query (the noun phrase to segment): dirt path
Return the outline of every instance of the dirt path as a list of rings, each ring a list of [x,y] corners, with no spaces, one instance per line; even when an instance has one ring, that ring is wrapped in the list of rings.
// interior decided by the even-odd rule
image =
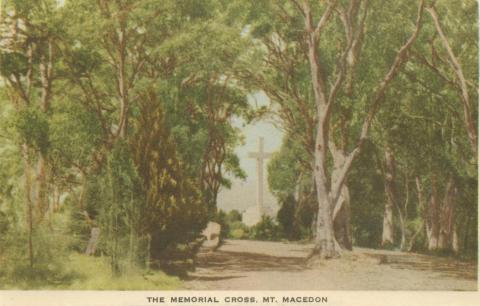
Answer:
[[[229,240],[215,252],[202,251],[197,261],[197,270],[185,281],[185,289],[204,290],[477,290],[477,265],[473,262],[462,262],[451,259],[398,252],[357,248],[340,259],[325,261],[314,267],[308,267],[305,263],[305,258],[312,246],[292,243]]]

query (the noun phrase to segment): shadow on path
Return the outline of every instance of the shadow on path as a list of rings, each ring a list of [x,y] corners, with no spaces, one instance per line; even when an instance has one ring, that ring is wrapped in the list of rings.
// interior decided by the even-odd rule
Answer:
[[[294,257],[280,257],[244,252],[234,252],[218,250],[214,252],[203,252],[199,253],[196,262],[196,270],[208,270],[212,275],[196,275],[196,273],[190,276],[187,276],[186,280],[192,280],[215,281],[236,278],[240,278],[245,277],[236,273],[248,272],[275,271],[283,272],[302,271],[307,269],[304,258]],[[236,275],[224,275],[227,273],[233,273]],[[225,276],[217,276],[220,274]]]
[[[466,261],[462,261],[451,258],[434,257],[434,256],[415,254],[407,254],[402,253],[398,254],[367,254],[365,255],[373,257],[379,260],[379,264],[385,264],[397,269],[408,270],[427,271],[440,273],[445,276],[461,279],[476,280],[477,278],[477,267],[475,263]]]
[[[475,262],[435,256],[384,250],[361,248],[354,248],[353,252],[347,252],[339,259],[307,263],[306,257],[311,246],[307,245],[254,241],[228,241],[216,251],[201,250],[195,261],[195,270],[184,278],[185,288],[199,290],[360,290],[476,290],[477,267]]]

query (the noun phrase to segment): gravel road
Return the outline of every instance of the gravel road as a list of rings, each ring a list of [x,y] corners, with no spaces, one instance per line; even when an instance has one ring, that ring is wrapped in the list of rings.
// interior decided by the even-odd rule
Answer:
[[[357,248],[352,252],[347,252],[339,259],[323,261],[307,265],[305,258],[313,246],[307,244],[236,240],[228,240],[216,251],[203,250],[198,257],[196,270],[186,279],[184,289],[203,290],[477,290],[477,264],[473,262],[465,262],[452,259],[400,252]]]

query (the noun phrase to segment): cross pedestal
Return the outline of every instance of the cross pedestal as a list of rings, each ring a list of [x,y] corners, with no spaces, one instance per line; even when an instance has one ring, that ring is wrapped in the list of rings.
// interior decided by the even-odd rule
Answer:
[[[264,177],[263,179],[264,160],[269,158],[273,155],[270,153],[264,152],[264,138],[259,136],[258,141],[258,152],[250,152],[247,157],[251,158],[256,159],[257,177],[257,205],[260,218],[264,214],[263,207],[263,185]]]

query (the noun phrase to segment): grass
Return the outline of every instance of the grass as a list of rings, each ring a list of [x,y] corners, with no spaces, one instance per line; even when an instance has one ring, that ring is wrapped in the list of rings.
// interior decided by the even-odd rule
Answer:
[[[166,275],[163,271],[148,271],[137,269],[131,269],[124,272],[121,276],[115,277],[112,274],[108,258],[104,257],[92,257],[80,254],[72,254],[70,257],[70,264],[72,272],[79,276],[65,289],[78,290],[170,290],[177,289],[181,286],[181,282],[178,278]]]
[[[112,274],[108,257],[92,257],[77,253],[73,253],[68,257],[68,261],[64,263],[65,270],[62,277],[53,282],[23,282],[4,284],[0,285],[4,289],[69,290],[173,290],[181,288],[181,281],[176,277],[170,276],[161,271],[157,271],[153,270],[149,271],[134,268],[124,271],[121,276],[114,277]]]

